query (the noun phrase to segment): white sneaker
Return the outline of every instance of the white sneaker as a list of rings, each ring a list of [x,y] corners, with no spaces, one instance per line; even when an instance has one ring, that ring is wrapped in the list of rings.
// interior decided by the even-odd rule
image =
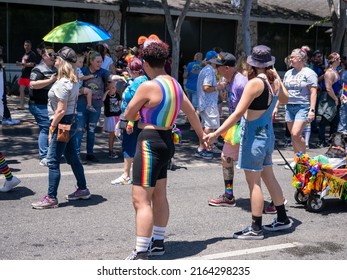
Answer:
[[[39,164],[42,166],[46,166],[47,167],[48,166],[47,159],[48,158],[43,158],[40,162]]]
[[[7,120],[3,120],[2,123],[4,125],[16,125],[20,123],[20,120],[14,119],[5,119]]]
[[[132,184],[132,182],[130,178],[130,177],[125,178],[122,176],[120,176],[120,177],[112,181],[111,180],[111,184],[116,185],[127,185]]]
[[[287,164],[283,167],[286,169],[290,169],[291,166],[292,170],[293,169],[295,168],[296,162],[295,163],[294,161],[290,163],[290,167],[287,165]]]
[[[14,188],[16,186],[21,182],[21,180],[15,176],[13,176],[11,180],[6,180],[4,184],[2,189],[0,189],[0,192],[7,192]]]

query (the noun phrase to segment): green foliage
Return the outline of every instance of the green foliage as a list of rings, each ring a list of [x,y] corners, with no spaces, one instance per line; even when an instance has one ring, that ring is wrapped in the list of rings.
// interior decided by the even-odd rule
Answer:
[[[7,91],[8,95],[19,95],[19,91],[18,78],[19,78],[18,75],[14,75],[13,77],[11,74],[6,84]]]
[[[306,33],[309,33],[311,29],[315,27],[316,26],[320,25],[324,23],[332,21],[331,20],[331,16],[328,16],[326,17],[321,20],[317,21],[311,25],[309,27],[306,31]]]

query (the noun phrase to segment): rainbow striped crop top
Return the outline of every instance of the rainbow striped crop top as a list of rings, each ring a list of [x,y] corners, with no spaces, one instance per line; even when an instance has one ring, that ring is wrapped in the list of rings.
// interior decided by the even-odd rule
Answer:
[[[142,107],[140,111],[141,121],[143,123],[150,124],[162,127],[172,127],[179,113],[181,105],[183,98],[183,91],[179,83],[174,79],[170,77],[159,77],[152,80],[159,85],[162,91],[163,97],[161,102],[157,106],[150,108],[146,107]]]

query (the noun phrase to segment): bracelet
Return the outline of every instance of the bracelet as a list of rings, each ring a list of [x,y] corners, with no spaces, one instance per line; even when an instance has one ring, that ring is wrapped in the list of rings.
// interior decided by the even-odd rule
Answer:
[[[134,126],[134,122],[132,121],[128,121],[127,126],[128,127],[133,128]]]
[[[56,128],[56,126],[53,126],[51,125],[49,129],[52,134],[55,130]]]

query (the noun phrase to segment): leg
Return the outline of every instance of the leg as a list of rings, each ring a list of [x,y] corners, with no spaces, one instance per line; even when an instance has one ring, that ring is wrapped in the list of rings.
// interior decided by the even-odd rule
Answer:
[[[77,103],[77,114],[76,118],[77,124],[76,143],[76,147],[77,153],[80,157],[80,153],[81,145],[84,133],[86,130],[87,115],[86,112],[85,104],[83,104]]]
[[[306,125],[306,122],[302,121],[296,121],[292,122],[289,122],[287,123],[289,131],[290,131],[292,139],[292,142],[294,153],[302,152],[305,153],[306,151],[305,142],[303,136],[302,137],[302,132]]]
[[[95,132],[97,125],[101,112],[101,108],[96,108],[96,112],[87,111],[87,157],[88,155],[92,155],[94,154],[93,147],[94,149],[95,137]]]
[[[153,221],[155,226],[162,227],[166,227],[168,222],[169,216],[169,204],[168,204],[166,188],[167,183],[167,179],[165,178],[166,179],[161,179],[157,180],[156,185],[154,189],[153,196]]]
[[[27,88],[23,85],[20,85],[19,89],[20,93],[19,97],[20,99],[20,107],[19,107],[20,109],[24,109],[25,97],[25,88]]]
[[[109,132],[108,144],[109,148],[109,153],[110,151],[113,155],[114,149],[113,150],[114,145],[115,136],[114,132]]]
[[[3,186],[4,187],[0,189],[0,192],[7,192],[14,188],[16,186],[21,182],[17,177],[12,175],[11,169],[10,169],[6,160],[1,152],[0,153],[0,170],[3,175],[4,175],[6,180]]]

